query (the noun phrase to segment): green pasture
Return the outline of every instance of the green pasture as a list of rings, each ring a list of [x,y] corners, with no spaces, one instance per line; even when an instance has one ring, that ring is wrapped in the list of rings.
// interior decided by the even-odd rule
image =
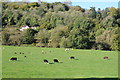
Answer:
[[[85,50],[75,49],[67,51],[66,52],[64,48],[49,48],[31,47],[23,47],[7,46],[3,46],[2,51],[2,77],[5,78],[106,78],[104,77],[111,78],[117,78],[118,76],[118,55],[117,51],[110,51],[92,50]],[[14,56],[15,56],[20,60],[16,61],[10,61],[9,59]],[[46,59],[51,63],[52,63],[54,64],[45,64],[42,60]],[[61,63],[53,63],[53,60],[55,58],[57,58],[60,62]],[[68,58],[71,56],[73,56],[77,59],[76,60],[72,60]],[[108,58],[110,59],[106,60],[102,58],[106,56],[110,57]],[[19,54],[20,52],[25,53],[23,54]],[[17,52],[17,54],[13,54],[16,52]],[[44,51],[44,54],[41,52]],[[24,57],[25,55],[26,57],[26,58]]]

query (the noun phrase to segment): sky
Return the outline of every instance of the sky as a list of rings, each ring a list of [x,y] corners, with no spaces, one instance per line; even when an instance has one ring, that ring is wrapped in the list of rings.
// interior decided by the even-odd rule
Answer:
[[[77,5],[81,6],[81,7],[86,9],[90,9],[90,7],[95,7],[96,9],[101,8],[99,9],[104,9],[108,7],[113,7],[118,8],[118,2],[73,2],[72,5],[76,6]]]
[[[90,7],[96,7],[96,9],[101,8],[101,9],[105,9],[107,7],[113,7],[118,8],[119,5],[120,7],[120,2],[118,5],[118,3],[120,0],[69,0],[72,1],[72,5],[75,6],[79,5],[80,6],[83,8],[88,9],[90,9]],[[66,0],[42,0],[40,1],[51,2],[49,3],[54,2],[61,2]],[[36,2],[39,0],[29,0],[30,3],[31,2]],[[17,1],[22,1],[20,0],[19,0]],[[11,0],[13,1],[15,0]],[[27,1],[28,1],[28,0],[27,0]]]

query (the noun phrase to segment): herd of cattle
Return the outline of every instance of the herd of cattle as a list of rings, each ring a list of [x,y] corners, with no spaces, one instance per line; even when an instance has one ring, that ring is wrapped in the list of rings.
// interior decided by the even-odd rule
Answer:
[[[16,57],[11,57],[10,60],[13,61],[17,61],[19,59]],[[53,62],[55,63],[59,63],[61,62],[57,59],[53,59]],[[74,57],[74,56],[70,56],[69,59],[74,60],[79,60]],[[50,64],[48,60],[46,59],[44,59],[43,62],[49,64]],[[106,57],[103,57],[103,59],[107,59],[108,61],[109,57],[108,56],[104,56]],[[21,53],[18,54],[24,54],[24,53],[19,52]],[[28,56],[23,56],[26,58]],[[66,52],[68,49],[65,49]],[[17,54],[16,52],[13,54]],[[41,52],[44,53],[44,51]]]
[[[17,61],[19,59],[16,57],[11,57],[10,60],[13,61]],[[53,59],[54,63],[58,63],[61,62],[57,59]],[[49,61],[46,59],[44,59],[43,62],[49,64]],[[75,59],[75,57],[73,56],[71,56],[70,59]],[[19,52],[21,53],[18,54],[24,54],[24,53]],[[23,56],[26,58],[28,56]],[[13,54],[17,54],[16,52]]]
[[[57,59],[53,59],[54,63],[59,63],[61,62]],[[43,62],[49,64],[49,61],[46,59],[42,60],[45,61]],[[71,56],[70,59],[75,59],[75,57],[73,56]]]

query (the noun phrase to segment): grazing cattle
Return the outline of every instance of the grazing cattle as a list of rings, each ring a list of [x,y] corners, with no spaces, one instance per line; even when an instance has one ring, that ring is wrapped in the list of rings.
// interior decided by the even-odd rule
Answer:
[[[14,57],[10,58],[10,60],[15,61],[17,61],[17,57]]]
[[[22,54],[24,54],[23,52]]]
[[[44,59],[44,63],[45,63],[49,64],[48,60]]]
[[[71,56],[70,59],[75,59],[75,57],[73,56]]]
[[[18,54],[16,52],[13,54]]]
[[[104,59],[108,59],[110,58],[106,56],[104,57],[102,58]]]
[[[67,48],[66,47],[65,51],[71,50]]]
[[[22,54],[21,51],[20,54]]]
[[[25,55],[24,57],[26,57]]]
[[[73,50],[73,49],[74,48],[70,49]]]
[[[45,53],[42,49],[42,54],[44,54]]]
[[[54,59],[54,63],[57,62],[55,63],[59,63],[58,59]]]

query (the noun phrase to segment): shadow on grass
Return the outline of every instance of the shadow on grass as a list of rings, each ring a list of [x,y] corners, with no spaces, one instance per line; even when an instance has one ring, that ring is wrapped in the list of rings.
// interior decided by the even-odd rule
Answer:
[[[80,59],[76,59],[74,60],[78,60]]]
[[[53,63],[48,63],[51,64],[55,64]]]
[[[53,63],[48,63],[51,64],[60,63],[64,63],[62,62],[57,62]]]

